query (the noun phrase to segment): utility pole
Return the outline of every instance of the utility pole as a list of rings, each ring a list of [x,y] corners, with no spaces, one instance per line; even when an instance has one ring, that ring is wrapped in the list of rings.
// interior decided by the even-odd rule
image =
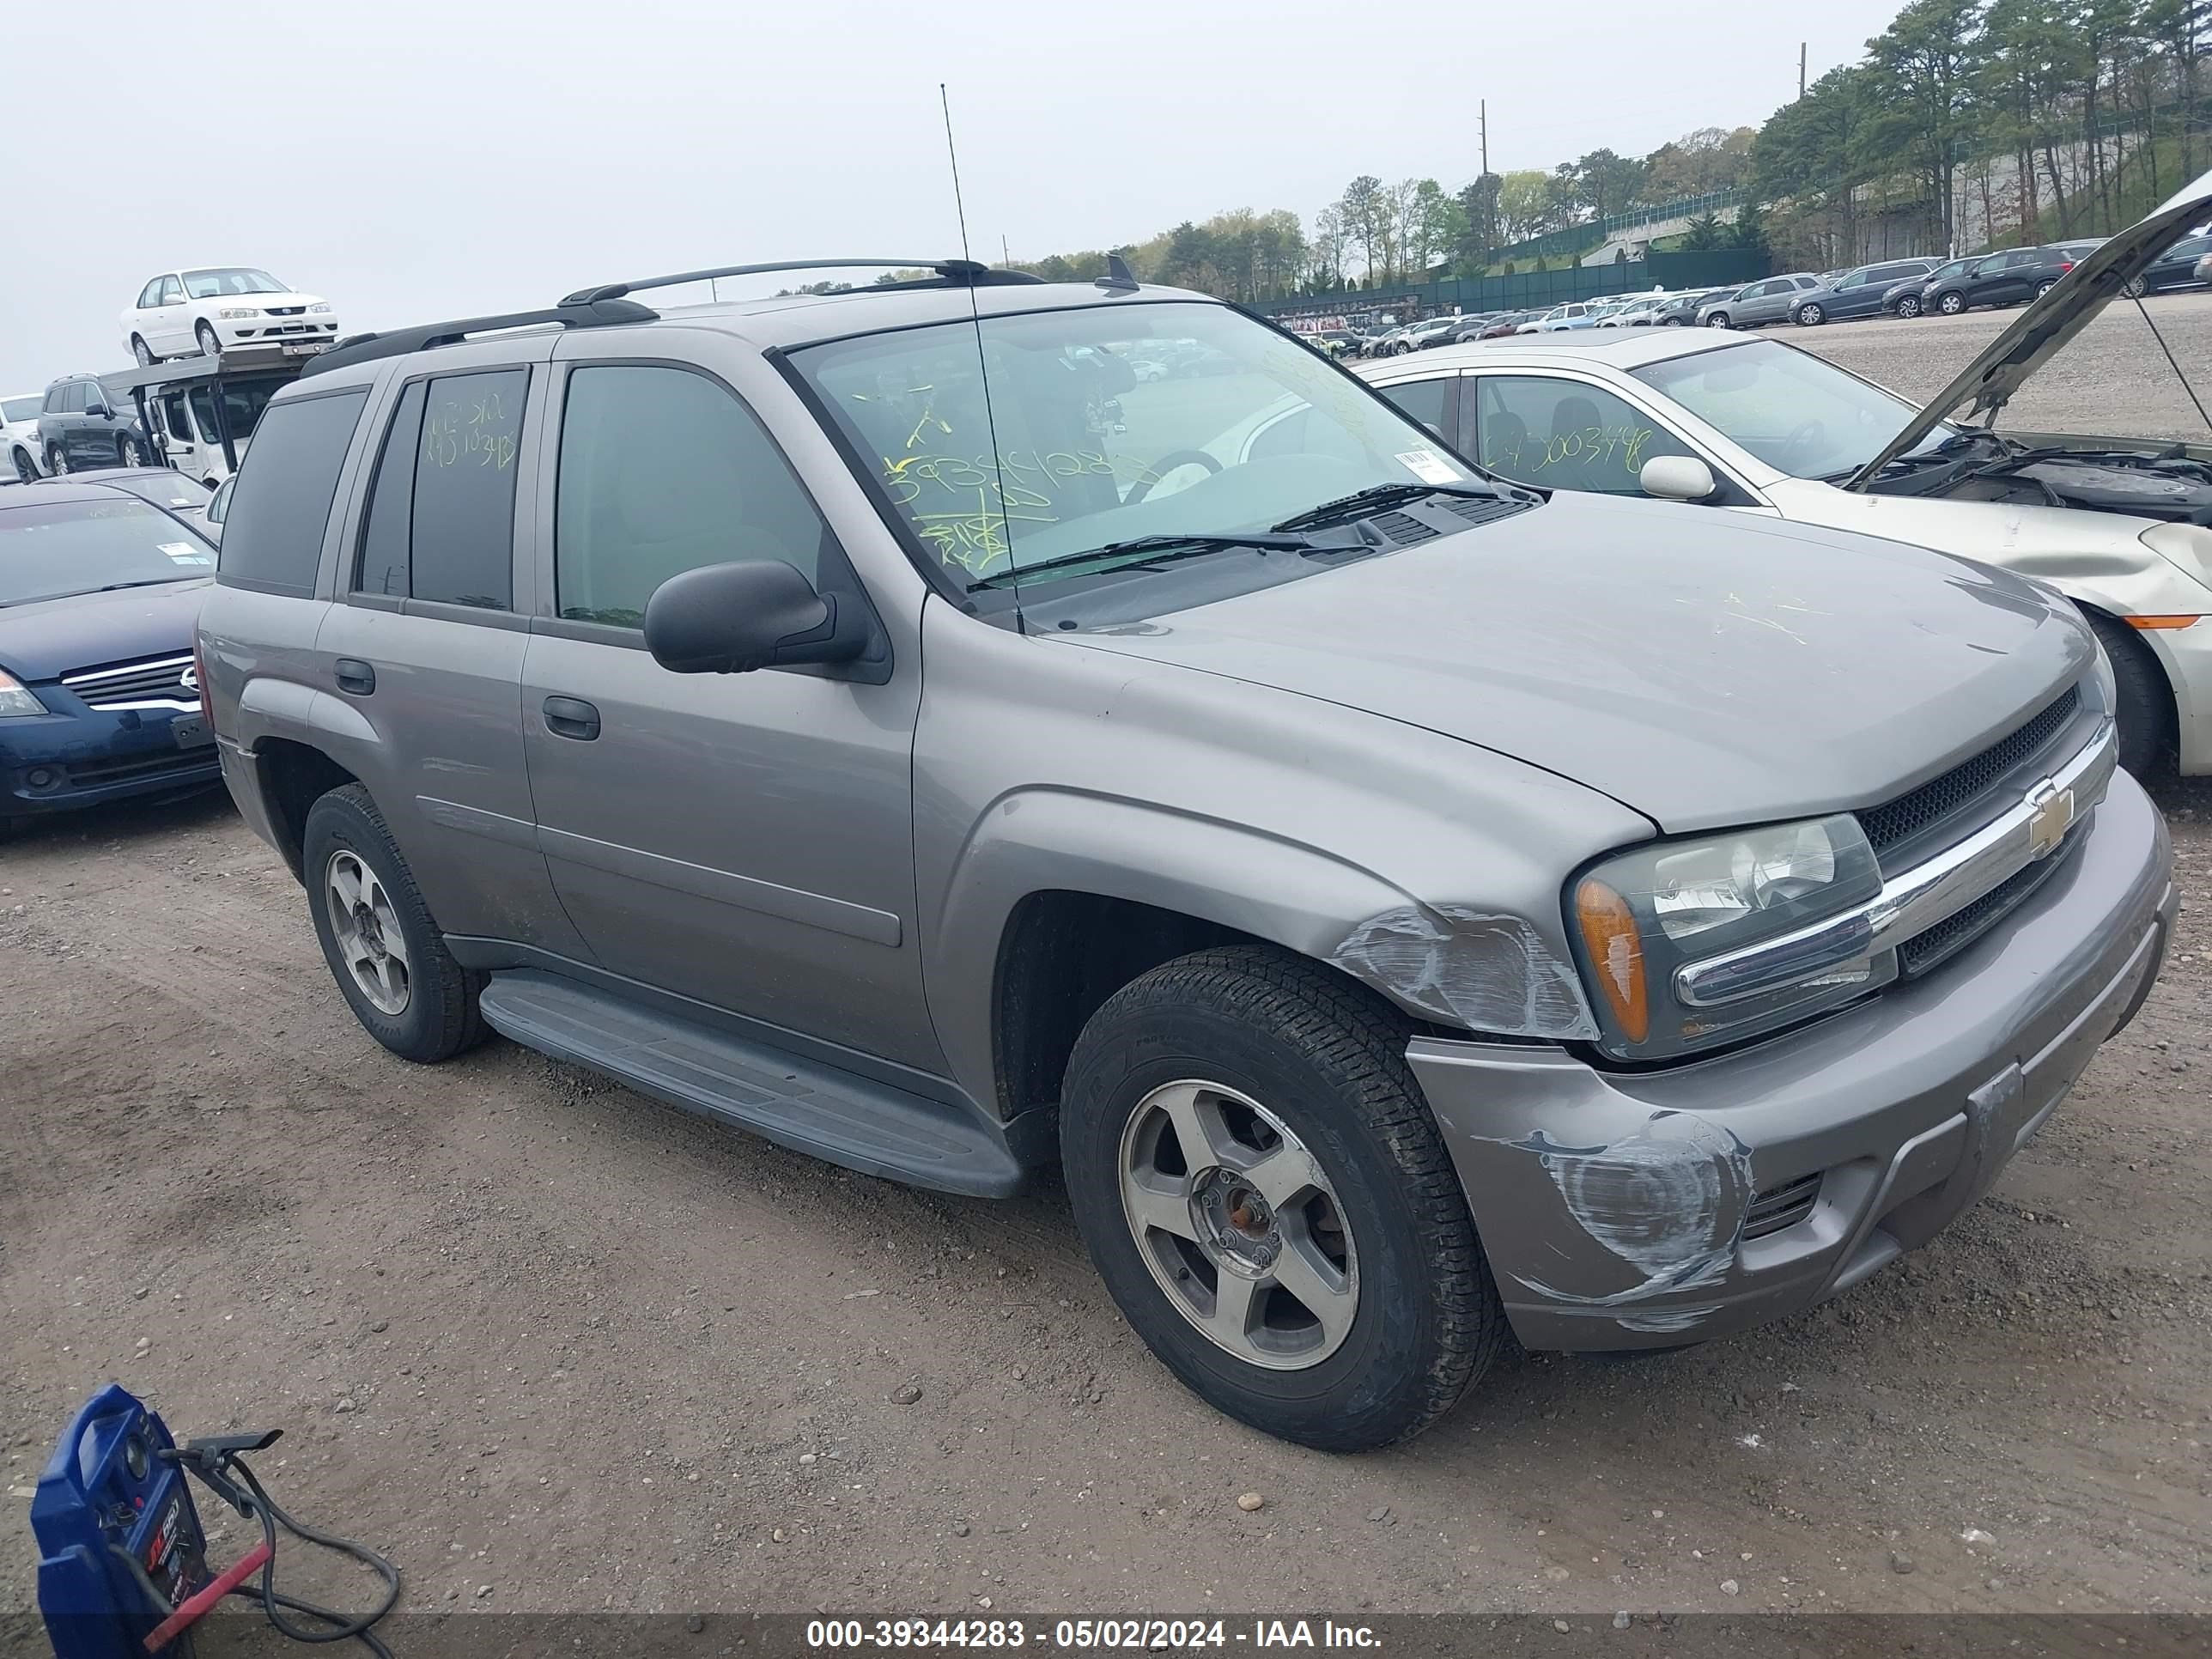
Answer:
[[[1011,269],[1012,262],[1006,237],[1002,233],[1002,264]]]
[[[1801,100],[1805,96],[1808,89],[1807,80],[1807,43],[1801,41],[1800,63],[1800,89],[1799,95]]]
[[[1480,100],[1479,103],[1479,129],[1480,146],[1481,172],[1486,177],[1489,173],[1487,156],[1486,111],[1486,100]]]

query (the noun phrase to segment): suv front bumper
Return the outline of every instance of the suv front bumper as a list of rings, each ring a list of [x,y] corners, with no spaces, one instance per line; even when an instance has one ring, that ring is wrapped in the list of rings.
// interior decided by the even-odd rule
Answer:
[[[2100,1044],[2130,1021],[2155,979],[2178,907],[2164,821],[2132,779],[2120,773],[2064,862],[2015,913],[1934,972],[1802,1030],[1711,1060],[1647,1073],[1601,1071],[1562,1048],[1416,1038],[1407,1057],[1445,1137],[1516,1334],[1530,1348],[1584,1350],[1665,1346],[1731,1332],[1826,1300],[1927,1240],[1981,1196],[2073,1085]]]

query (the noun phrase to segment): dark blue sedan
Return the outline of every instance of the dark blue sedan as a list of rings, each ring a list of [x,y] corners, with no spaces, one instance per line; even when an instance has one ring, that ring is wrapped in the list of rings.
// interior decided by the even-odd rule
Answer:
[[[215,545],[182,520],[120,489],[89,481],[58,481],[0,495],[0,832],[28,817],[138,795],[185,793],[220,780],[213,736],[203,716],[192,655],[193,624],[215,568]]]

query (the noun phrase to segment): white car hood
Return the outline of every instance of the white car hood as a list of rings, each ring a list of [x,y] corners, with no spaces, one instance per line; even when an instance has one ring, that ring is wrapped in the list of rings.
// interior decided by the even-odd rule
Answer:
[[[1923,440],[1961,405],[1971,403],[1970,415],[1996,416],[2032,373],[2051,359],[2130,283],[2212,210],[2212,172],[2207,172],[2146,218],[2113,236],[2079,263],[2042,297],[2030,304],[1955,380],[1926,403],[1920,413],[1844,486],[1863,491],[1894,459]]]

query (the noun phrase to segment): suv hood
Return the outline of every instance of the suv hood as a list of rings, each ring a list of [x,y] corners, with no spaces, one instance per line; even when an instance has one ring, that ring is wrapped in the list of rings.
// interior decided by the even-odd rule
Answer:
[[[1864,489],[1892,460],[1923,440],[1955,410],[1971,401],[1969,416],[1986,412],[1993,419],[2027,378],[2082,330],[2129,283],[2203,219],[2212,204],[2212,172],[2207,172],[2147,217],[2113,236],[2076,264],[2042,299],[2033,301],[1951,383],[1927,402],[1917,417],[1842,487],[1855,490]]]
[[[212,580],[202,577],[150,586],[70,596],[0,607],[0,665],[27,682],[48,681],[83,668],[192,650],[197,617]]]
[[[2080,620],[2021,580],[1984,566],[1871,538],[1703,509],[1559,492],[1543,507],[1358,563],[1128,626],[1050,635],[1053,640],[1225,676],[1370,712],[1505,754],[1604,793],[1674,833],[1870,806],[1893,798],[1980,750],[2019,725],[2089,665],[2095,647]]]

